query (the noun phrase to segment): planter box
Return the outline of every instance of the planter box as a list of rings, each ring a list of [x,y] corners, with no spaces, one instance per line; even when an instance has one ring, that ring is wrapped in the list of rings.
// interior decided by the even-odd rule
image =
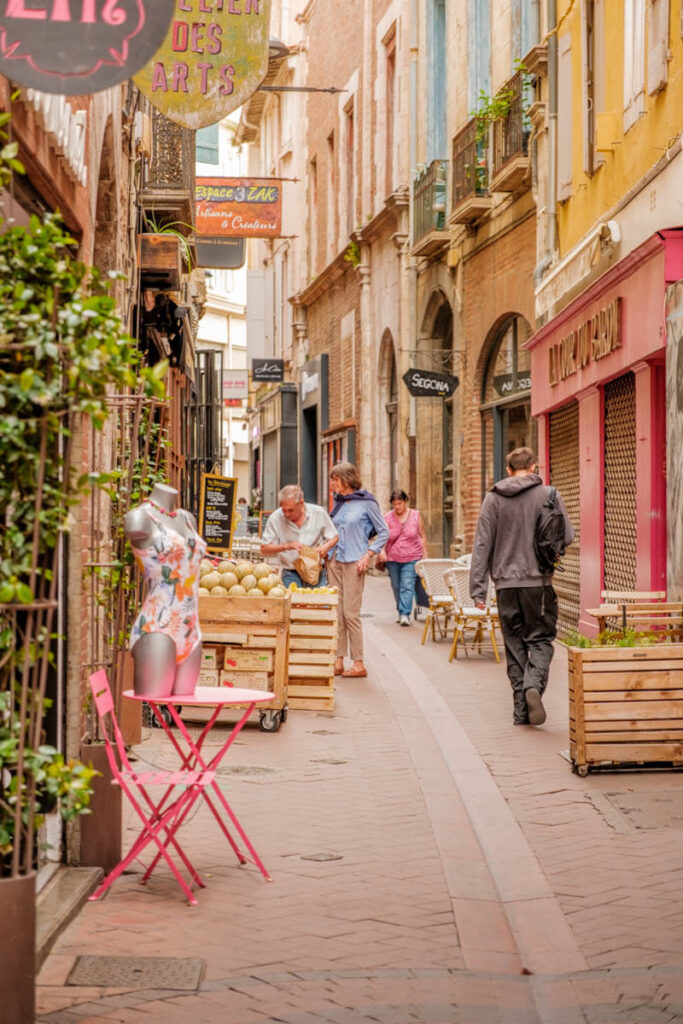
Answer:
[[[121,790],[119,786],[112,785],[112,773],[106,754],[105,743],[82,744],[80,751],[80,760],[87,765],[90,764],[101,773],[92,780],[93,793],[89,806],[92,814],[80,816],[80,864],[84,866],[101,867],[106,875],[118,864],[122,855],[122,805]],[[138,703],[124,700],[124,704]]]
[[[584,776],[591,767],[657,763],[669,763],[675,766],[683,765],[683,644],[663,644],[650,647],[584,648],[569,647],[570,755],[576,771]]]
[[[144,233],[137,236],[137,254],[139,268],[146,280],[145,284],[149,286],[153,285],[171,290],[177,290],[180,286],[182,274],[182,257],[180,241],[174,234],[163,234]]]
[[[34,993],[36,966],[36,915],[35,872],[28,875],[0,879],[0,919],[2,923],[2,939],[0,943],[0,991],[2,995],[2,1009],[0,1017],[5,1024],[28,1024],[35,1020],[35,998]]]

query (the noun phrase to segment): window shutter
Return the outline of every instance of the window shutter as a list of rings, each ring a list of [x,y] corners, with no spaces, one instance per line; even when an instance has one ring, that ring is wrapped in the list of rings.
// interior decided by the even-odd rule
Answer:
[[[667,60],[669,37],[669,0],[649,0],[648,9],[648,91],[652,95],[666,86],[668,77],[668,64]]]
[[[196,131],[196,160],[199,162],[219,165],[219,125],[217,123],[198,130]]]
[[[563,202],[572,195],[572,72],[571,35],[568,33],[558,39],[558,92],[557,155],[558,199]]]

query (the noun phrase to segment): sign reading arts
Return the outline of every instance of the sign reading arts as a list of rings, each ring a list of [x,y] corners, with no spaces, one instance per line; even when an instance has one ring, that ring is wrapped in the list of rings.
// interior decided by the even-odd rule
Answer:
[[[280,182],[269,179],[241,179],[202,177],[196,179],[195,191],[196,207],[196,229],[199,236],[230,237],[279,237],[281,233],[282,204]]]
[[[621,298],[616,298],[607,306],[601,309],[578,327],[569,332],[549,349],[549,384],[553,386],[585,367],[592,361],[598,361],[621,347]]]
[[[153,56],[168,30],[176,0],[4,0],[0,4],[0,72],[19,84],[48,93],[64,95],[81,95],[99,91],[127,80]]]
[[[159,49],[148,63],[133,79],[150,102],[168,117],[191,129],[198,129],[217,122],[248,100],[264,79],[268,64],[268,41],[271,0],[176,0],[174,19]]]

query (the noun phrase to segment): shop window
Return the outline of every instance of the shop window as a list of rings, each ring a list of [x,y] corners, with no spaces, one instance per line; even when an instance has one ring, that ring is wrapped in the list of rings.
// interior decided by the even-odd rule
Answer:
[[[531,416],[530,397],[530,355],[523,346],[530,334],[529,326],[522,317],[515,316],[509,319],[498,333],[492,345],[483,380],[481,413],[482,417],[482,493],[486,492],[494,483],[505,476],[505,456],[517,447],[530,447],[535,450],[537,443],[537,427]]]

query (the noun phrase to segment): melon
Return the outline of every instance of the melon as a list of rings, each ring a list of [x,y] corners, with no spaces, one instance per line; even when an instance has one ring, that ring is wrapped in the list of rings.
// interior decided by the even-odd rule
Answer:
[[[252,572],[242,577],[240,581],[239,581],[242,585],[248,591],[256,587],[257,583],[256,578]]]
[[[200,576],[206,575],[206,573],[211,572],[214,567],[212,562],[208,559],[202,559],[200,563]]]
[[[242,561],[235,566],[235,571],[237,575],[240,580],[245,576],[252,573],[253,569],[253,564],[249,561]]]
[[[223,596],[227,596],[228,592],[226,588],[220,585],[217,585],[212,588],[210,592],[212,597]]]
[[[252,597],[262,598],[264,596],[262,591],[258,587],[254,587],[247,591],[247,596]]]
[[[278,584],[271,589],[268,594],[269,597],[278,598],[284,598],[287,592],[282,585]]]
[[[255,565],[253,571],[253,575],[256,577],[257,581],[271,574],[272,568],[268,563],[262,562]]]
[[[238,577],[234,571],[226,571],[221,574],[221,585],[225,587],[229,590],[233,586],[239,583]]]
[[[263,577],[258,580],[257,585],[260,594],[267,594],[271,586],[270,582],[268,577]]]
[[[210,592],[207,588],[201,587],[199,587],[198,591],[198,595],[203,596],[207,596],[211,593]]]
[[[221,577],[219,573],[214,571],[204,575],[201,579],[202,586],[210,590],[221,584]]]
[[[217,571],[222,574],[227,572],[234,571],[235,565],[233,561],[228,560],[224,560],[219,563],[217,567]]]
[[[232,586],[229,591],[230,596],[246,596],[246,589],[239,583]]]

